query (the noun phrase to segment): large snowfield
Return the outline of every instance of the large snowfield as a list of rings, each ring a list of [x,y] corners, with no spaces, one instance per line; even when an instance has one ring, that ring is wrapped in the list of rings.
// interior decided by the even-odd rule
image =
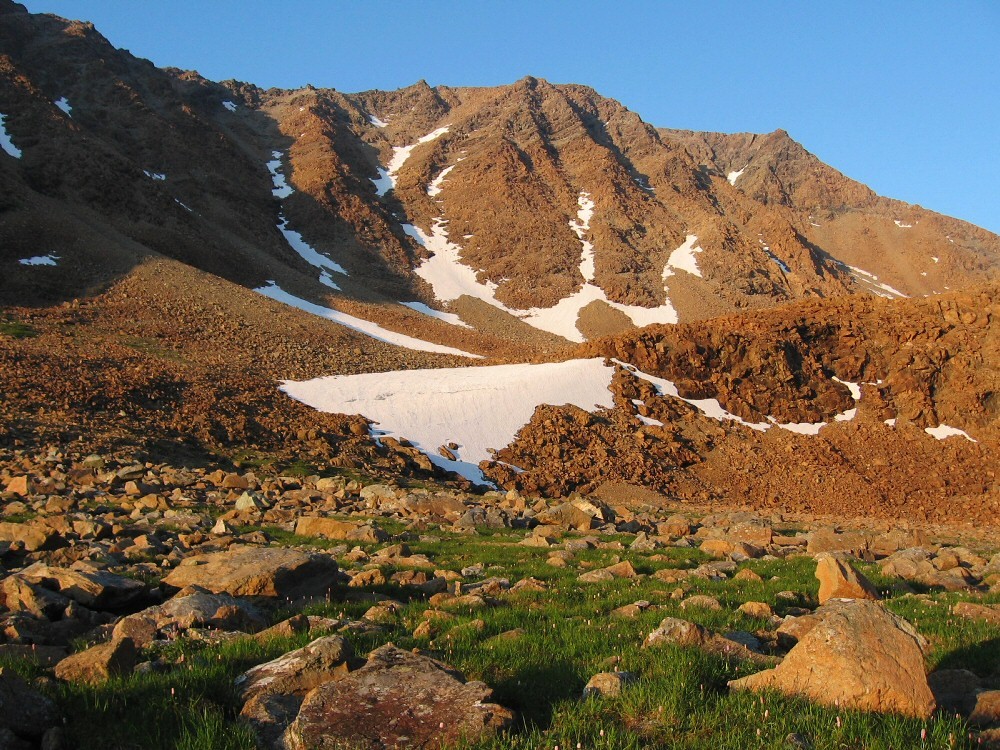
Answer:
[[[522,364],[330,376],[304,381],[282,381],[281,391],[318,410],[331,413],[362,414],[377,423],[376,435],[405,438],[430,457],[434,463],[478,483],[486,483],[477,464],[492,457],[490,449],[500,450],[511,443],[520,429],[528,423],[537,406],[572,404],[592,412],[614,406],[610,387],[615,368],[605,364],[603,359],[598,358],[543,364]],[[653,383],[659,395],[678,399],[696,408],[703,416],[722,422],[734,422],[761,433],[775,427],[802,435],[815,436],[828,424],[853,420],[858,410],[854,407],[834,416],[830,422],[782,424],[771,418],[753,424],[726,410],[717,399],[683,399],[673,381],[643,373],[629,363],[613,360],[636,377]],[[938,439],[959,435],[973,439],[960,430],[943,426],[925,431]],[[862,398],[859,384],[833,379],[848,388],[856,404]],[[439,454],[438,449],[453,442],[459,447],[451,450],[459,460],[451,460]],[[645,424],[659,424],[655,419],[639,417]]]

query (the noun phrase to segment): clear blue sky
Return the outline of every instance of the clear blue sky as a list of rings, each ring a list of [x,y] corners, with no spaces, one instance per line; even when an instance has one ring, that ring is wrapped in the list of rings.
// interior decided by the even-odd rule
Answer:
[[[510,83],[528,74],[559,83],[582,83],[620,101],[653,125],[698,130],[767,132],[781,127],[826,162],[881,193],[1000,231],[1000,4],[999,0],[810,2],[691,2],[470,0],[429,2],[406,1],[244,0],[26,0],[28,10],[92,21],[112,43],[159,65],[194,69],[212,80],[235,78],[267,87],[297,88],[307,83],[347,91],[400,88],[423,78],[433,85],[493,85]]]

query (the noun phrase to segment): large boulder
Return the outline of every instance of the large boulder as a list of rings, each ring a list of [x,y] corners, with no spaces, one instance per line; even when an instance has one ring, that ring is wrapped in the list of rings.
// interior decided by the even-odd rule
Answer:
[[[137,651],[132,640],[128,638],[120,638],[90,648],[67,657],[58,663],[55,668],[55,675],[58,679],[70,682],[80,682],[94,684],[102,682],[114,676],[123,676],[133,673],[137,659]]]
[[[127,608],[146,594],[147,588],[142,582],[116,574],[79,564],[73,568],[64,568],[49,566],[42,563],[36,563],[24,569],[18,574],[26,580],[54,591],[91,609],[102,611],[115,611]]]
[[[184,559],[181,564],[162,580],[166,589],[180,589],[190,586],[199,586],[213,593],[226,593],[236,596],[249,596],[291,598],[326,596],[338,581],[338,567],[336,561],[328,555],[305,553],[294,549],[239,546],[222,552],[203,554]]]
[[[865,576],[854,569],[852,565],[843,557],[830,553],[822,553],[816,556],[817,566],[815,576],[820,581],[819,594],[819,601],[821,605],[832,598],[879,600],[880,598],[875,588]]]
[[[312,516],[303,516],[297,520],[294,533],[301,536],[319,537],[335,540],[344,540],[374,543],[386,541],[390,538],[387,533],[369,524],[362,525],[326,517]]]
[[[197,627],[211,627],[227,631],[255,632],[267,626],[266,618],[253,604],[226,594],[215,594],[205,591],[195,591],[186,595],[174,597],[163,604],[154,606],[123,618],[117,623],[113,632],[113,637],[128,637],[142,647],[154,640],[164,631],[184,630]]]
[[[387,644],[371,653],[366,664],[342,679],[321,685],[307,695],[295,720],[286,732],[285,743],[290,750],[329,750],[346,747],[358,750],[373,750],[392,747],[425,748],[430,749],[453,745],[461,739],[473,740],[508,726],[513,720],[512,711],[488,701],[493,692],[482,682],[466,682],[463,675],[438,661]]]
[[[329,636],[316,639],[303,648],[287,653],[272,661],[256,666],[236,679],[236,685],[244,702],[240,715],[255,729],[259,745],[265,747],[284,748],[282,737],[287,727],[295,718],[306,694],[311,690],[329,681],[341,679],[348,674],[353,652],[348,642],[339,636]]]
[[[9,731],[19,738],[38,739],[48,730],[57,725],[59,718],[54,703],[30,686],[20,677],[8,669],[0,668],[0,729]]]
[[[562,526],[572,529],[583,531],[589,530],[593,526],[594,516],[572,503],[564,503],[544,511],[537,516],[538,523],[544,525]]]
[[[732,689],[741,690],[773,689],[789,694],[801,694],[819,703],[863,710],[896,713],[924,718],[929,717],[936,705],[926,676],[922,648],[926,643],[906,621],[888,612],[878,603],[865,600],[834,601],[817,611],[818,622],[805,634],[777,667],[729,683]]]
[[[318,638],[301,648],[287,653],[274,660],[255,666],[237,678],[236,683],[244,702],[256,696],[280,694],[296,695],[302,698],[312,689],[327,682],[343,678],[348,674],[350,661],[353,657],[353,651],[349,643],[341,636],[332,635]]]

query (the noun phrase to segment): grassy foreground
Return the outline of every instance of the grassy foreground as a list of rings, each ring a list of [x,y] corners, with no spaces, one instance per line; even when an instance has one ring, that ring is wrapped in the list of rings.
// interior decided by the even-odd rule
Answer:
[[[762,577],[762,581],[689,579],[672,585],[648,576],[593,585],[576,581],[581,571],[627,559],[644,575],[662,568],[690,568],[709,559],[697,550],[672,548],[642,553],[617,548],[577,551],[567,569],[547,564],[548,550],[517,545],[525,532],[487,531],[473,537],[432,530],[433,537],[407,543],[413,553],[425,553],[438,569],[457,570],[482,561],[485,576],[506,577],[511,583],[532,575],[549,588],[503,595],[497,607],[455,610],[430,638],[412,637],[428,606],[425,595],[391,585],[378,589],[406,605],[381,632],[347,636],[359,655],[390,641],[401,647],[423,649],[495,689],[494,700],[518,711],[519,721],[512,731],[471,748],[688,748],[698,750],[812,747],[818,749],[975,748],[970,728],[958,717],[939,714],[928,721],[826,708],[787,696],[729,693],[726,682],[761,668],[695,649],[667,646],[641,649],[643,638],[666,616],[680,617],[720,631],[767,629],[767,623],[735,611],[745,601],[767,602],[780,615],[790,606],[815,603],[818,583],[813,576],[815,564],[809,557],[742,563]],[[45,688],[67,716],[67,745],[84,749],[141,748],[219,750],[254,748],[253,734],[238,718],[240,703],[232,682],[244,669],[307,643],[315,634],[260,643],[244,637],[216,642],[187,639],[146,649],[157,668],[95,687],[45,682]],[[874,565],[860,567],[887,595],[889,608],[910,620],[933,644],[928,667],[969,668],[983,675],[1000,668],[1000,633],[994,625],[950,616],[949,605],[963,597],[952,593],[901,594],[897,582],[881,579]],[[594,673],[618,669],[634,673],[638,679],[618,697],[581,699],[582,688]],[[305,613],[359,619],[373,602],[355,598],[307,606]],[[715,595],[723,609],[684,608],[672,594],[679,587],[687,594]],[[654,605],[634,617],[612,616],[612,609],[644,599]],[[331,543],[273,533],[281,543],[331,547]],[[37,668],[23,662],[6,665],[35,677]],[[602,541],[629,543],[630,537],[602,537]],[[275,622],[295,612],[287,608],[274,614]],[[994,594],[976,599],[986,603],[1000,601]]]

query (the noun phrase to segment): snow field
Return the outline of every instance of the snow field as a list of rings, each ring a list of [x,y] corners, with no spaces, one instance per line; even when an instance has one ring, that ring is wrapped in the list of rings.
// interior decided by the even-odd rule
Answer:
[[[364,415],[378,423],[378,434],[408,439],[436,464],[476,482],[487,483],[478,467],[478,462],[492,458],[490,449],[500,449],[512,442],[518,432],[530,419],[538,403],[572,404],[589,411],[613,406],[609,388],[614,368],[605,367],[601,358],[537,365],[530,364],[406,371],[328,377],[302,382],[284,381],[280,389],[293,398],[321,411]],[[437,448],[450,442],[458,443],[457,462],[438,455]]]

